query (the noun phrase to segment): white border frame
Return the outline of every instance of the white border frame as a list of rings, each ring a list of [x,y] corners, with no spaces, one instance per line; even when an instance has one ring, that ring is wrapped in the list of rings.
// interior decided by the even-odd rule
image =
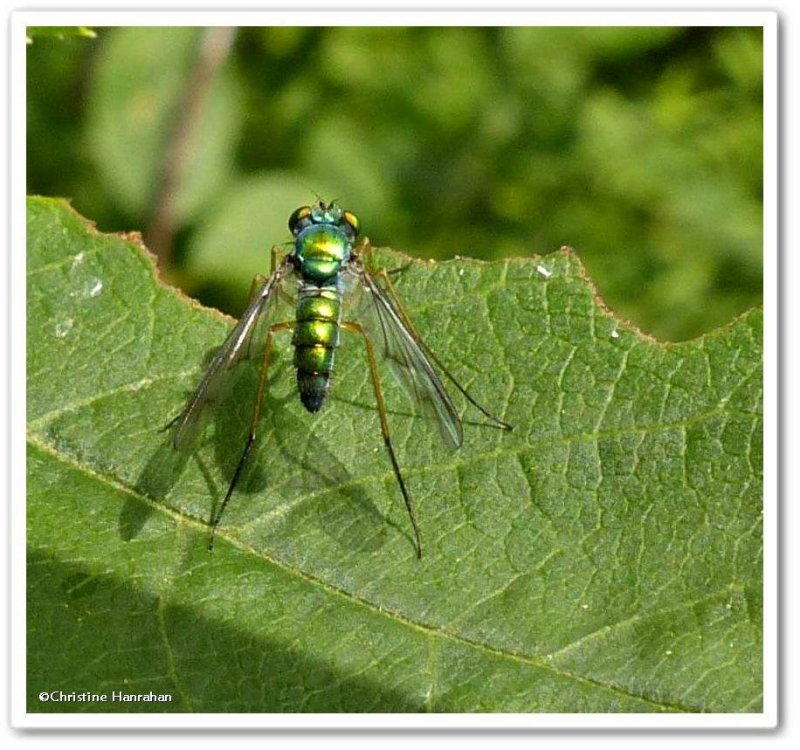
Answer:
[[[288,11],[16,11],[10,19],[11,233],[11,311],[25,310],[25,169],[25,25],[103,26],[146,25],[214,26],[289,25],[340,26],[348,25],[461,26],[503,25],[760,26],[764,28],[764,389],[764,621],[763,713],[748,714],[250,714],[55,714],[27,713],[25,681],[25,450],[25,320],[18,312],[11,328],[12,399],[10,404],[11,544],[12,581],[11,724],[19,728],[182,728],[196,730],[206,728],[404,728],[566,728],[570,729],[615,728],[776,728],[778,716],[778,383],[778,18],[775,12],[680,11],[672,12],[625,12],[429,11],[417,9],[405,11],[310,10]]]

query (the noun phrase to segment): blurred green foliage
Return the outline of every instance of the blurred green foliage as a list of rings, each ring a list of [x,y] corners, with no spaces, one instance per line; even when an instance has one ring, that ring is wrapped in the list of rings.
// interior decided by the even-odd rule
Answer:
[[[236,313],[244,302],[252,274],[267,270],[270,246],[289,238],[285,219],[295,206],[314,200],[314,191],[354,209],[373,242],[425,257],[529,255],[550,252],[567,243],[577,249],[608,304],[660,339],[684,339],[712,329],[761,300],[762,246],[762,28],[585,27],[439,28],[240,28],[229,55],[214,78],[194,130],[182,178],[176,186],[176,228],[169,276],[205,301]],[[104,231],[142,229],[147,237],[169,144],[187,95],[203,28],[96,28],[97,39],[43,36],[28,47],[28,188],[31,193],[66,196]]]

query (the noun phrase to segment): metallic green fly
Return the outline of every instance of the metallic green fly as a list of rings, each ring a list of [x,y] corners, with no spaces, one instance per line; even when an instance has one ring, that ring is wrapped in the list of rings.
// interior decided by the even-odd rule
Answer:
[[[196,389],[181,413],[164,428],[173,428],[172,443],[175,449],[187,450],[199,432],[205,408],[220,397],[235,367],[250,356],[251,341],[265,341],[254,407],[244,447],[225,496],[211,522],[210,550],[218,527],[255,442],[274,335],[291,330],[298,392],[303,406],[311,413],[321,410],[327,395],[341,330],[359,334],[363,339],[384,442],[413,528],[417,558],[422,558],[420,534],[413,506],[394,451],[379,375],[378,358],[384,358],[419,410],[437,424],[446,443],[455,449],[463,443],[462,422],[435,368],[439,369],[467,400],[498,427],[511,430],[510,425],[489,413],[460,385],[425,344],[410,321],[386,271],[372,272],[371,246],[366,238],[359,239],[359,222],[354,213],[320,200],[315,206],[302,206],[293,212],[288,223],[294,239],[293,246],[279,261],[280,247],[273,248],[271,275],[254,278],[249,306],[213,358]],[[288,303],[293,309],[293,319],[275,321],[278,308]],[[359,309],[361,320],[349,320],[349,312]]]

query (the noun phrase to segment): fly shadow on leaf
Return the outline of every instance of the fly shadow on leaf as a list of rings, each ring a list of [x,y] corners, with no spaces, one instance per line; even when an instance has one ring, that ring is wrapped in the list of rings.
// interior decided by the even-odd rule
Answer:
[[[256,443],[220,524],[220,530],[235,534],[254,528],[271,514],[278,517],[287,511],[302,522],[319,528],[338,544],[351,549],[374,551],[384,544],[388,526],[408,535],[378,509],[365,489],[338,458],[309,434],[311,416],[302,411],[294,388],[286,389],[287,353],[276,347],[262,404]],[[195,446],[186,451],[174,450],[171,431],[160,426],[159,445],[148,459],[134,486],[135,492],[152,500],[153,505],[132,497],[123,505],[119,521],[120,537],[126,541],[135,538],[159,503],[179,508],[185,515],[201,516],[210,523],[224,496],[244,448],[257,390],[259,356],[236,367],[224,392],[207,410],[213,426],[213,436],[204,438],[199,433]],[[191,460],[198,469],[209,501],[205,509],[197,505],[200,498],[187,499],[185,503],[169,498]],[[257,544],[270,545],[270,531],[258,533]],[[213,447],[213,467],[209,465],[209,442]],[[210,361],[216,349],[207,353],[206,362]],[[261,495],[257,503],[247,500],[256,495]],[[277,384],[280,394],[272,390]]]
[[[120,513],[119,523],[120,537],[126,542],[138,536],[150,516],[154,512],[156,503],[163,503],[183,472],[190,456],[186,453],[173,449],[170,435],[162,436],[157,449],[149,458],[134,485],[134,489],[137,494],[152,500],[154,504],[145,503],[138,498],[128,498]]]
[[[384,545],[387,526],[395,526],[376,506],[366,488],[312,431],[314,418],[301,407],[294,383],[294,372],[288,363],[292,351],[276,347],[270,369],[270,378],[262,400],[257,441],[221,523],[221,529],[241,527],[241,534],[253,530],[253,544],[271,546],[270,537],[276,526],[273,522],[291,516],[292,524],[284,534],[291,537],[294,525],[304,525],[304,533],[319,528],[339,545],[350,549],[373,551]],[[258,372],[256,366],[240,367],[231,391],[241,395],[236,404],[216,411],[214,433],[215,461],[224,483],[219,494],[223,496],[244,447],[257,389]],[[337,414],[324,407],[321,420],[337,419]],[[242,507],[248,495],[261,497],[246,509]]]
[[[197,445],[188,451],[176,450],[173,445],[173,433],[170,420],[179,410],[172,405],[173,412],[159,415],[160,423],[156,422],[153,428],[154,439],[158,440],[157,448],[149,457],[134,484],[133,488],[136,493],[153,501],[153,504],[143,502],[136,498],[130,498],[122,508],[119,521],[120,537],[127,542],[137,536],[158,504],[172,505],[167,499],[182,475],[190,459],[194,456],[209,493],[214,498],[217,493],[217,488],[203,460],[196,456],[195,448],[202,445],[202,426],[198,433]],[[208,365],[218,348],[214,347],[206,352],[204,359],[204,367]],[[186,401],[192,394],[193,390],[188,390],[182,395]],[[209,409],[213,409],[216,404],[209,404]]]

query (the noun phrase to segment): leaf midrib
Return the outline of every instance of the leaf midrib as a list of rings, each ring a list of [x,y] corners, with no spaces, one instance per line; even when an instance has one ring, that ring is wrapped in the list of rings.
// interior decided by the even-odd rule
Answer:
[[[534,667],[597,689],[605,690],[629,699],[634,699],[655,707],[661,710],[692,713],[696,712],[696,708],[675,703],[660,702],[622,688],[617,685],[586,677],[557,667],[549,661],[553,656],[575,645],[571,644],[552,654],[537,657],[508,651],[438,628],[413,620],[392,609],[376,605],[370,601],[284,562],[225,533],[224,529],[220,529],[217,535],[236,548],[273,566],[305,583],[364,608],[372,614],[423,634],[427,638],[441,638],[495,657]],[[31,447],[53,458],[90,479],[97,481],[169,517],[177,524],[203,531],[207,530],[207,522],[159,503],[114,480],[107,477],[74,460],[71,456],[30,434],[26,440]],[[609,624],[582,637],[581,642],[637,620],[646,615],[640,613],[625,620]],[[735,584],[728,584],[721,590],[708,595],[702,599],[717,597],[723,590],[731,590]],[[664,611],[692,606],[693,601]],[[658,615],[657,611],[647,612],[646,616]]]

